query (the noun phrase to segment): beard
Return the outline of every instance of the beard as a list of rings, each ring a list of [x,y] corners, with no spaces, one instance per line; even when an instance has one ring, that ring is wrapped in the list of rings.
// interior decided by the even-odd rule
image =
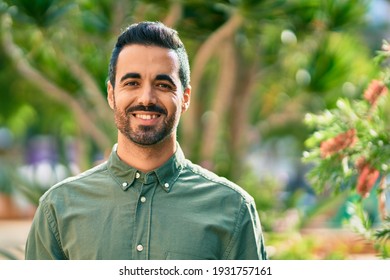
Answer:
[[[175,114],[168,116],[166,110],[160,107],[155,105],[151,106],[137,106],[129,108],[125,111],[119,111],[115,106],[115,122],[118,129],[127,139],[139,145],[144,146],[148,146],[158,144],[174,132],[176,125],[176,119]],[[132,111],[138,111],[155,112],[159,114],[161,119],[166,116],[163,120],[163,122],[156,125],[140,125],[136,126],[131,124]]]

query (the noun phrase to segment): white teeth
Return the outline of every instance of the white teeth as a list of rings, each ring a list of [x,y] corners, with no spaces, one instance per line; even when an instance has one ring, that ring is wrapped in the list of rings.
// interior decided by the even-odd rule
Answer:
[[[142,114],[136,114],[135,116],[138,118],[146,120],[154,119],[158,117],[159,115]]]

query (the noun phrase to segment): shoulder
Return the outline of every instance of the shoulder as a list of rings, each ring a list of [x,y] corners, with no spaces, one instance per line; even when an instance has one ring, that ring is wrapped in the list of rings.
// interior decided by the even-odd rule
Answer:
[[[89,186],[90,181],[99,180],[100,175],[106,176],[105,173],[107,170],[107,162],[104,162],[83,172],[77,175],[69,177],[59,182],[51,187],[42,195],[40,199],[40,203],[46,200],[54,194],[71,191],[73,189],[75,189],[81,186]]]
[[[184,169],[186,172],[187,176],[186,180],[193,178],[197,181],[201,181],[202,183],[207,185],[210,187],[217,189],[226,194],[234,195],[239,197],[243,199],[247,203],[252,203],[254,199],[249,193],[240,186],[224,177],[220,176],[209,170],[200,166],[200,165],[195,164],[188,160],[186,162]]]

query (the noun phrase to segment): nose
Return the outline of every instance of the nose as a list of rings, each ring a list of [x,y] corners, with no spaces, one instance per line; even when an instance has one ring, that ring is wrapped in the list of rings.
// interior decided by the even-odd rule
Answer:
[[[156,103],[156,98],[155,93],[152,86],[148,85],[144,85],[141,90],[140,93],[138,100],[138,103],[141,105],[147,106],[152,105]]]

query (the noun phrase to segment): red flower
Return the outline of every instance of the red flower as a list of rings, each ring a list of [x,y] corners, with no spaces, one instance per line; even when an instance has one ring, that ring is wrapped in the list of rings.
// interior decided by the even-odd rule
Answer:
[[[378,80],[373,80],[368,87],[364,93],[364,98],[373,106],[375,105],[379,97],[383,95],[387,94],[388,90],[385,84],[382,82]]]
[[[364,198],[368,197],[371,190],[379,177],[380,174],[378,170],[374,168],[362,157],[356,163],[357,168],[359,173],[356,189],[358,193],[359,194]]]
[[[324,158],[332,155],[346,148],[351,147],[356,143],[357,139],[356,135],[356,131],[355,129],[351,129],[346,132],[340,134],[335,137],[325,141],[321,143],[320,147],[321,155]]]

